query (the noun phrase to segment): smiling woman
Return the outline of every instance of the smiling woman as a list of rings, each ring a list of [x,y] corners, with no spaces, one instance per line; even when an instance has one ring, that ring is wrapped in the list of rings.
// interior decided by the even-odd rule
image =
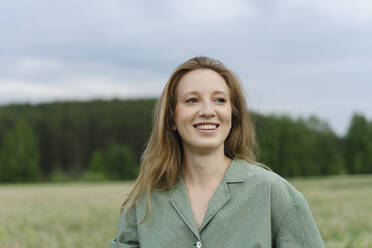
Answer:
[[[111,242],[111,247],[180,247],[214,247],[325,247],[306,201],[300,193],[284,179],[255,161],[255,133],[238,78],[220,62],[206,57],[197,57],[187,61],[176,69],[168,81],[156,106],[152,134],[142,157],[140,174],[133,188],[124,202],[119,221],[117,236]]]
[[[194,153],[198,153],[202,152],[207,153],[214,152],[217,146],[221,151],[217,152],[223,155],[223,144],[229,133],[231,126],[231,107],[229,89],[224,80],[219,74],[209,69],[199,69],[187,73],[179,82],[176,91],[177,101],[175,111],[175,124],[173,129],[182,137],[184,151]]]

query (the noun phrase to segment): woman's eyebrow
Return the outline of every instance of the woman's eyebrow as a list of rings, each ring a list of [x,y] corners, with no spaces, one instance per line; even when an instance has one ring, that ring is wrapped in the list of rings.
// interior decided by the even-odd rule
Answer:
[[[191,92],[186,92],[182,94],[181,93],[181,97],[186,95],[193,94],[198,95],[201,93],[198,91],[189,91]],[[213,95],[218,94],[222,94],[228,96],[228,93],[224,92],[225,91],[215,90],[217,91],[213,91],[212,94]]]
[[[222,94],[227,95],[229,94],[223,91],[214,91],[213,94]]]
[[[180,95],[183,96],[190,94],[199,94],[199,92],[197,91],[191,91],[183,93]]]

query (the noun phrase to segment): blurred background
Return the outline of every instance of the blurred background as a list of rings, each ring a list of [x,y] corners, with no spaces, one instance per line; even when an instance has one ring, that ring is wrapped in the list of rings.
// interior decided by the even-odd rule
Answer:
[[[248,107],[254,114],[260,151],[258,160],[266,164],[277,173],[293,182],[307,198],[328,247],[372,247],[372,223],[362,216],[372,204],[372,146],[372,1],[314,0],[245,1],[241,0],[157,1],[90,0],[58,1],[2,0],[0,7],[0,247],[102,247],[115,233],[117,213],[124,195],[136,177],[141,154],[151,131],[152,109],[168,78],[177,65],[194,56],[207,56],[220,60],[240,77],[245,91]],[[52,224],[61,216],[65,216],[66,223]],[[89,230],[103,234],[92,238]],[[70,215],[72,205],[80,214]],[[74,237],[73,232],[83,234],[84,245],[81,237]],[[23,206],[29,206],[33,211],[25,212]],[[20,229],[23,236],[15,238]]]

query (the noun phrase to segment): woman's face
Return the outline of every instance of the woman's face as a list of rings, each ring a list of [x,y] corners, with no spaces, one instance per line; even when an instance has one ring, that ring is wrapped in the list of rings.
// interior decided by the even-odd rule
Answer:
[[[219,148],[223,150],[224,142],[230,132],[231,126],[231,118],[232,114],[229,89],[224,79],[219,74],[212,70],[208,69],[197,69],[185,74],[178,83],[176,90],[176,97],[177,101],[175,111],[175,125],[174,129],[177,130],[183,142],[184,149],[188,149],[192,151],[201,152],[210,152]]]

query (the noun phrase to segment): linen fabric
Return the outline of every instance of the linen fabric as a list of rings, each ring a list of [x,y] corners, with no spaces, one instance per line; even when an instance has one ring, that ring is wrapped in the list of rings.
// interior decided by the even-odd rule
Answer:
[[[111,242],[111,248],[175,248],[224,248],[228,247],[239,248],[258,248],[262,247],[293,248],[301,247],[312,248],[325,247],[321,236],[313,218],[309,207],[303,195],[299,192],[283,178],[272,172],[242,160],[234,159],[231,163],[216,191],[211,198],[203,221],[199,230],[194,219],[186,187],[180,175],[175,187],[166,191],[158,192],[154,191],[151,195],[152,213],[141,223],[146,207],[145,200],[138,201],[135,207],[128,209],[124,208],[119,219],[118,234]]]

